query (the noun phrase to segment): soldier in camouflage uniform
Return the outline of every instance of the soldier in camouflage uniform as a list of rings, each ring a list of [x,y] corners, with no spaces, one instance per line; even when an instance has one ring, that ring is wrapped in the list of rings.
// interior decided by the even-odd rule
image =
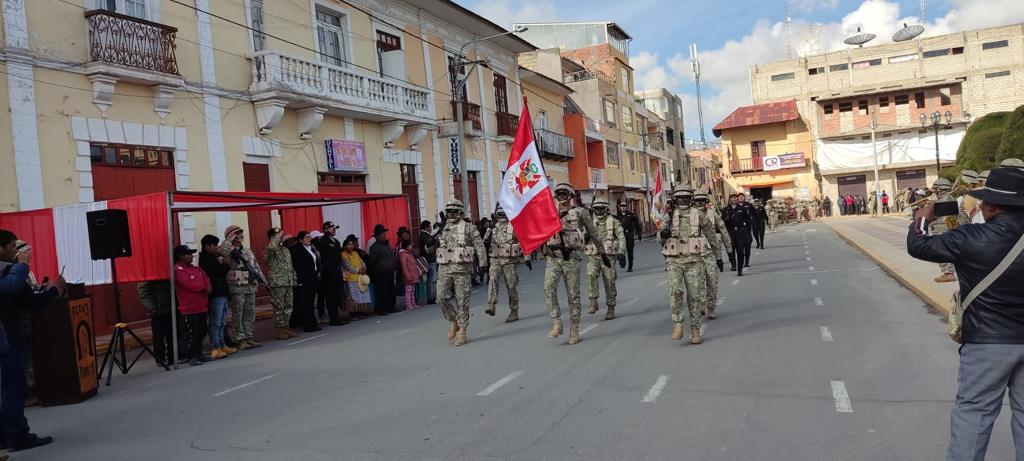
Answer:
[[[768,229],[769,233],[775,233],[778,222],[778,215],[777,202],[773,199],[769,199],[765,204],[766,211],[768,215]]]
[[[702,190],[694,195],[694,206],[702,211],[710,222],[715,232],[715,236],[708,246],[707,250],[702,256],[705,271],[706,291],[706,302],[704,311],[710,320],[717,319],[715,311],[717,304],[717,297],[720,272],[724,271],[724,265],[721,251],[724,247],[728,253],[732,254],[732,244],[725,224],[720,215],[709,202],[708,194]]]
[[[467,341],[471,280],[474,267],[474,251],[481,268],[486,268],[488,264],[486,251],[477,229],[464,220],[465,208],[461,201],[453,198],[446,203],[445,212],[447,219],[443,230],[438,239],[439,246],[437,250],[437,291],[444,316],[451,324],[447,338],[456,346],[464,345]],[[450,305],[454,291],[454,306]]]
[[[817,198],[810,200],[809,204],[810,208],[810,222],[818,221],[817,220],[819,214],[820,204]]]
[[[605,289],[607,310],[605,320],[614,320],[617,295],[616,284],[617,272],[615,267],[603,267],[603,262],[601,256],[593,242],[586,244],[585,251],[587,255],[587,272],[589,283],[590,306],[587,314],[595,314],[599,309],[598,303],[599,291],[599,278],[603,281]],[[595,215],[594,225],[608,257],[617,257],[621,255],[625,248],[626,243],[624,231],[621,224],[617,219],[609,217],[610,207],[607,199],[599,198],[594,201],[591,207]]]
[[[499,277],[504,277],[504,282],[508,292],[510,313],[504,322],[513,322],[518,320],[518,276],[517,271],[519,264],[523,262],[524,258],[523,252],[514,233],[505,211],[499,206],[496,211],[496,218],[494,226],[487,230],[484,240],[490,242],[488,293],[486,313],[491,316],[495,315],[498,293],[498,283]]]
[[[932,184],[933,192],[933,202],[954,200],[950,194],[953,185],[946,178],[939,178]],[[942,275],[933,279],[939,283],[952,282],[956,280],[953,264],[949,263],[940,263],[939,265]],[[931,224],[930,235],[941,235],[949,230],[945,219],[937,219]]]
[[[555,197],[562,227],[560,231],[543,244],[542,251],[546,259],[544,288],[550,316],[554,322],[548,336],[552,338],[560,336],[562,332],[561,312],[557,295],[557,283],[563,279],[567,292],[570,315],[570,331],[568,343],[575,344],[579,342],[578,328],[581,316],[581,305],[579,289],[580,280],[579,265],[586,238],[593,242],[606,267],[611,267],[611,262],[607,258],[602,242],[586,210],[573,206],[572,201],[575,192],[571,185],[562,182],[555,187]]]
[[[254,340],[255,312],[255,301],[258,281],[268,285],[252,251],[243,245],[244,233],[240,227],[231,224],[225,231],[224,240],[218,247],[218,252],[225,260],[231,269],[227,276],[230,296],[229,305],[232,316],[232,325],[234,340],[240,344],[239,349],[243,350],[263,346]]]
[[[293,309],[293,290],[297,283],[297,277],[292,262],[290,250],[281,243],[286,239],[280,228],[273,228],[268,231],[269,244],[264,251],[264,256],[268,266],[268,281],[270,289],[274,317],[274,324],[276,331],[276,340],[286,340],[299,335],[288,327]]]
[[[700,330],[702,322],[702,310],[706,299],[706,279],[702,254],[706,253],[706,248],[714,242],[715,232],[709,219],[699,210],[690,206],[693,198],[693,189],[687,185],[680,185],[673,194],[675,207],[657,236],[668,268],[668,287],[674,327],[672,337],[674,341],[683,337],[684,310],[689,312],[692,344],[701,344],[703,340]]]
[[[800,223],[804,222],[806,218],[806,200],[800,200],[797,205],[797,213],[798,215],[797,222]]]

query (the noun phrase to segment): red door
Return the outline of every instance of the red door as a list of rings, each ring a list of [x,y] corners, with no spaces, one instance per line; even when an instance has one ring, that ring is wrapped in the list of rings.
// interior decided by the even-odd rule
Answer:
[[[263,251],[269,242],[266,233],[272,226],[272,222],[270,212],[262,212],[248,211],[247,215],[248,225],[248,235],[250,248],[256,256],[262,270],[266,270],[266,262],[263,256]],[[243,171],[245,191],[250,192],[267,192],[271,191],[270,184],[269,165],[248,163],[243,163]]]
[[[334,173],[318,173],[318,193],[366,193],[365,176],[361,175]]]
[[[421,219],[419,207],[418,186],[416,179],[416,165],[410,164],[401,164],[402,192],[407,199],[411,233],[414,239],[417,239],[419,234],[419,226]]]
[[[477,177],[475,171],[468,171],[468,185],[470,198],[470,202],[468,205],[462,198],[461,177],[457,176],[454,179],[455,197],[463,202],[463,204],[469,206],[471,211],[471,219],[475,224],[479,219],[480,214],[479,214]]]

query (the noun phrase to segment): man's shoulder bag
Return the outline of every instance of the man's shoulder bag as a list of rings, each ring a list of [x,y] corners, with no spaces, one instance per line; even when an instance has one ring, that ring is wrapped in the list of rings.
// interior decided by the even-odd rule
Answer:
[[[1001,276],[1014,261],[1024,250],[1024,235],[1022,235],[1015,245],[997,266],[969,292],[965,298],[961,299],[959,291],[954,292],[952,299],[952,306],[948,321],[948,331],[951,339],[959,343],[963,343],[962,332],[963,316],[966,310],[975,299],[996,280]]]

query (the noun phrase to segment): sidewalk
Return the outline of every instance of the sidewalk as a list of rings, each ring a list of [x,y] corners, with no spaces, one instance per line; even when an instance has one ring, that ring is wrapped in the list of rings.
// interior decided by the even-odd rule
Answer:
[[[827,223],[838,236],[873,260],[884,270],[914,292],[936,311],[944,315],[948,315],[952,294],[959,287],[957,283],[937,283],[932,280],[940,274],[937,264],[921,261],[908,256],[906,248],[906,236],[910,221],[906,217],[859,218],[850,217]]]

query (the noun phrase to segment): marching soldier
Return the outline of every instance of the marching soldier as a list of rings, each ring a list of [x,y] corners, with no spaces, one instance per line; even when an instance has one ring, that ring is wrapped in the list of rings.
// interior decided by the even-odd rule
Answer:
[[[683,335],[683,324],[685,320],[684,307],[689,312],[692,344],[700,344],[704,341],[701,336],[702,312],[706,297],[706,280],[702,255],[714,239],[714,230],[708,218],[696,208],[691,207],[693,196],[693,189],[687,185],[680,185],[673,194],[675,205],[668,221],[662,228],[658,235],[668,270],[668,285],[673,325],[672,340],[680,340]]]
[[[806,218],[806,200],[799,200],[797,207],[797,211],[798,215],[797,222],[800,223],[804,222]]]
[[[470,287],[474,261],[474,251],[482,268],[487,266],[487,254],[479,234],[473,226],[464,220],[465,208],[461,201],[453,198],[447,202],[445,209],[446,221],[445,226],[439,237],[439,246],[437,252],[438,275],[437,280],[437,292],[440,298],[443,315],[451,324],[447,338],[456,346],[463,346],[467,341],[467,333],[469,318]],[[454,307],[451,303],[454,291]]]
[[[276,334],[276,340],[286,340],[299,335],[290,329],[289,325],[293,309],[293,288],[298,285],[296,273],[292,263],[291,252],[283,243],[289,236],[283,234],[281,228],[273,228],[268,231],[269,243],[263,253],[268,266],[268,280],[270,288]]]
[[[778,224],[779,210],[778,202],[774,199],[771,199],[766,202],[766,210],[768,214],[768,228],[771,233],[775,233]]]
[[[731,254],[732,246],[725,224],[721,217],[710,203],[707,193],[702,190],[694,194],[694,206],[704,212],[715,232],[714,238],[708,246],[706,252],[702,256],[705,271],[706,291],[705,312],[710,320],[717,319],[716,313],[718,286],[720,274],[725,269],[721,251],[724,246]]]
[[[514,233],[510,222],[504,210],[499,206],[495,212],[496,216],[494,225],[488,231],[484,238],[484,242],[490,241],[488,293],[486,313],[491,316],[495,315],[498,293],[498,278],[502,276],[508,293],[510,311],[505,323],[513,322],[518,320],[518,277],[517,270],[519,265],[524,259],[523,251]]]
[[[934,195],[934,201],[946,201],[953,200],[950,194],[953,185],[945,178],[939,178],[933,183]],[[953,264],[949,263],[940,263],[939,265],[942,275],[935,278],[935,282],[941,283],[952,282],[956,280]],[[940,235],[948,231],[949,229],[944,219],[937,219],[931,225],[930,235]]]
[[[809,203],[810,207],[810,221],[812,222],[817,221],[819,214],[820,204],[817,198],[813,198]]]
[[[542,247],[546,260],[544,288],[550,316],[553,321],[548,337],[553,338],[560,336],[562,332],[561,312],[557,296],[557,283],[563,279],[567,291],[570,314],[570,330],[568,344],[575,344],[579,342],[578,328],[581,315],[581,304],[579,292],[579,269],[580,253],[585,247],[585,238],[589,238],[597,250],[605,267],[611,267],[611,262],[607,257],[601,240],[585,209],[575,207],[572,203],[572,198],[575,194],[573,187],[566,183],[560,183],[555,188],[555,198],[561,222],[562,229],[548,240]]]
[[[615,267],[602,267],[601,254],[592,241],[585,246],[585,251],[588,256],[587,274],[589,281],[590,306],[587,314],[595,314],[599,309],[598,304],[599,288],[598,279],[602,279],[605,289],[607,309],[605,320],[614,319],[617,294],[616,286],[617,272]],[[626,239],[622,225],[618,220],[609,216],[610,208],[608,201],[602,198],[597,198],[591,207],[596,217],[594,224],[599,238],[608,257],[619,257],[626,247]]]

